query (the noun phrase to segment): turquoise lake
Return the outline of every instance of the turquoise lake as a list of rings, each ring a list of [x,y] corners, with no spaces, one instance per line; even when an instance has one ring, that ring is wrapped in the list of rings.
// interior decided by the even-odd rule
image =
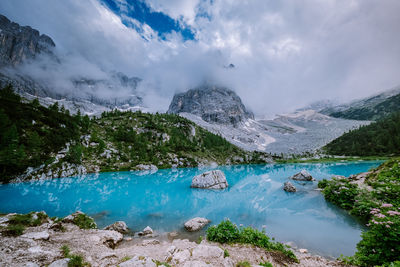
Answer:
[[[120,172],[92,174],[84,176],[14,184],[0,185],[0,212],[6,213],[11,212],[23,213],[44,210],[51,216],[65,216],[75,211],[80,210],[94,217],[99,227],[103,227],[118,220],[124,220],[133,231],[139,231],[148,225],[158,232],[181,231],[185,221],[197,216],[209,218],[215,224],[226,218],[239,225],[250,226],[266,230],[267,234],[282,242],[293,242],[297,247],[306,248],[311,252],[325,256],[335,257],[354,254],[363,226],[345,212],[326,202],[320,192],[316,190],[317,182],[292,183],[299,189],[295,194],[283,191],[283,183],[292,175],[304,169],[308,171],[318,180],[329,178],[334,174],[347,176],[368,170],[379,165],[382,162],[371,161],[367,162],[291,164],[224,166],[216,168],[225,172],[230,188],[220,191],[215,191],[190,188],[192,177],[209,169],[206,168],[195,168],[160,170],[154,173],[142,172]]]

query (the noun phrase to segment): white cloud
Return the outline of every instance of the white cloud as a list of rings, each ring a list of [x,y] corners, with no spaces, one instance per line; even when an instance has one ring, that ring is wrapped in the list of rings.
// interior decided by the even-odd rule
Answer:
[[[147,41],[134,31],[123,25],[120,18],[94,0],[83,1],[73,0],[63,1],[41,0],[1,0],[0,12],[22,25],[30,25],[51,36],[64,54],[71,53],[102,69],[120,71],[145,79],[139,90],[152,93],[146,99],[150,105],[165,111],[174,92],[186,90],[207,80],[233,88],[253,111],[259,115],[283,112],[322,98],[337,98],[343,100],[366,96],[377,91],[400,84],[399,72],[400,66],[400,36],[397,29],[400,24],[400,1],[394,0],[379,1],[369,0],[337,0],[266,1],[262,0],[245,1],[223,0],[174,0],[170,1],[148,0],[154,10],[165,12],[172,17],[190,25],[196,30],[196,41],[183,41],[181,36],[174,32],[168,35],[166,40],[160,40],[152,29],[133,20],[144,31]],[[232,62],[236,67],[232,69],[222,68]],[[200,12],[208,15],[196,16]],[[83,72],[86,68],[76,68]]]

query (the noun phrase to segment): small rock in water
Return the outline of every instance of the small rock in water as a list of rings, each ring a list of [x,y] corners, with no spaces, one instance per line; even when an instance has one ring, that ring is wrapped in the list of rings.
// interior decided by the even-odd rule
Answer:
[[[148,225],[143,231],[138,233],[139,236],[144,236],[153,234],[153,231]]]
[[[197,217],[187,221],[184,225],[185,229],[190,232],[198,231],[208,224],[209,222],[210,224],[210,220],[209,220],[205,218]]]
[[[306,249],[299,249],[299,252],[303,254],[309,253],[308,252],[308,250]]]
[[[229,186],[228,185],[228,184],[225,176],[223,172],[219,170],[214,170],[212,171],[208,171],[196,176],[192,179],[192,182],[191,187],[193,188],[214,189],[223,189]]]
[[[297,190],[295,186],[290,182],[289,181],[284,183],[284,187],[283,189],[287,192],[296,192]]]
[[[123,221],[118,221],[114,223],[105,227],[104,230],[113,230],[123,234],[129,232],[128,228],[125,222]]]
[[[316,180],[311,176],[312,175],[305,170],[302,170],[302,171],[296,174],[289,178],[291,179],[299,181],[312,181]]]

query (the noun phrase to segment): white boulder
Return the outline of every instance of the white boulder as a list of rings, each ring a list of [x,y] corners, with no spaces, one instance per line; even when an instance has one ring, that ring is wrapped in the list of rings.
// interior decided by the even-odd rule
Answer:
[[[144,231],[139,232],[138,235],[140,236],[144,236],[153,234],[154,231],[148,226],[147,227],[142,230]]]
[[[204,227],[211,221],[205,218],[197,217],[187,221],[184,225],[185,229],[190,232],[198,231]]]
[[[194,177],[193,176],[191,187],[193,188],[214,189],[223,189],[229,186],[228,185],[228,184],[225,176],[223,172],[219,170],[215,170],[211,171],[208,171]]]
[[[27,238],[35,240],[48,240],[50,236],[48,232],[47,231],[43,231],[41,232],[32,232],[24,234],[20,237],[25,238]]]
[[[224,251],[220,248],[218,246],[206,245],[201,244],[196,247],[193,250],[192,254],[193,258],[207,258],[205,259],[214,258],[223,258],[224,254]]]

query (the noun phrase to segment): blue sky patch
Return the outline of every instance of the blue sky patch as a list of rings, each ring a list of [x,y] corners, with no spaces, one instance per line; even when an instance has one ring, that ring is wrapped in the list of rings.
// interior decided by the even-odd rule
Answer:
[[[143,29],[138,25],[133,22],[129,19],[134,19],[141,23],[145,23],[151,27],[157,33],[159,37],[165,40],[165,35],[174,31],[181,34],[184,40],[194,40],[195,36],[193,29],[189,26],[183,25],[178,21],[161,12],[156,12],[152,10],[146,2],[138,0],[128,0],[124,1],[116,0],[98,0],[121,18],[122,23],[128,27],[135,29],[139,33],[146,39],[143,35]]]

